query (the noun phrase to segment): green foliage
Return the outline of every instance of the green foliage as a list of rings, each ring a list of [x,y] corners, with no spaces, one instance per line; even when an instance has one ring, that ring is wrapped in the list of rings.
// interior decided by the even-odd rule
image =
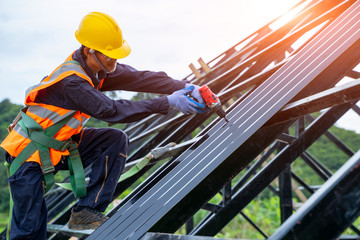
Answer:
[[[91,118],[86,122],[85,127],[89,127],[100,128],[108,127],[108,124],[106,122],[99,120],[95,118]]]
[[[332,173],[336,172],[350,157],[341,150],[331,141],[327,137],[323,135],[314,143],[307,149],[308,154],[309,153]],[[342,129],[335,126],[332,126],[328,131],[333,134],[349,148],[354,152],[358,151],[360,148],[360,135],[352,131]],[[297,174],[308,184],[316,185],[321,184],[324,182],[302,159],[297,159],[292,166],[292,170]]]
[[[124,126],[125,128],[126,124],[118,124],[110,125],[107,123],[103,121],[99,120],[95,118],[90,118],[86,124],[85,123],[85,127],[101,128],[105,128],[109,127],[109,126],[113,128],[124,129]]]
[[[1,232],[6,228],[8,223],[8,218],[7,220],[8,214],[6,213],[0,213],[0,232]]]
[[[12,104],[7,98],[0,103],[0,141],[1,143],[8,134],[7,129],[8,126],[13,120],[19,112],[19,110],[24,106]],[[9,208],[9,194],[7,176],[6,168],[3,165],[5,161],[5,151],[0,147],[0,212],[4,212],[7,213]]]
[[[268,235],[273,234],[276,229],[280,226],[280,214],[278,206],[279,206],[279,198],[274,196],[267,198],[263,198],[260,196],[252,201],[242,212],[249,218],[256,223],[258,227]],[[216,235],[217,237],[226,238],[256,239],[263,239],[264,237],[239,213],[229,224]]]
[[[159,94],[151,93],[146,93],[140,92],[138,93],[130,100],[135,101],[140,101],[142,100],[155,98],[160,96]]]

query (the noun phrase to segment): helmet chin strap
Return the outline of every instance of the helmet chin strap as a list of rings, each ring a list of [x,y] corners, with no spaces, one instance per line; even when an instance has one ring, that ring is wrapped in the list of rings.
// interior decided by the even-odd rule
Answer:
[[[115,67],[110,71],[106,69],[103,65],[98,59],[95,54],[95,50],[91,49],[89,51],[92,56],[93,56],[95,60],[105,73],[108,74],[114,72],[116,68],[116,64],[115,63]]]

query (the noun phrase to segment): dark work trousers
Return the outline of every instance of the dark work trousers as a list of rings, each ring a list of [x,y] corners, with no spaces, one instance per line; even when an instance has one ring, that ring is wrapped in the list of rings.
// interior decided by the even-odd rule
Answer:
[[[127,135],[119,129],[105,128],[100,129],[90,128],[85,128],[80,134],[73,136],[73,140],[79,143],[79,151],[83,164],[84,168],[92,164],[89,183],[87,187],[87,195],[79,199],[78,205],[90,207],[102,212],[106,209],[111,200],[119,178],[124,168],[128,148],[129,144]],[[47,209],[44,198],[43,177],[39,165],[34,162],[25,162],[9,179],[13,201],[14,203],[10,235],[11,239],[33,239],[39,240],[46,239]],[[56,172],[60,170],[68,169],[67,157],[55,166]],[[6,159],[10,164],[13,158],[7,154]]]

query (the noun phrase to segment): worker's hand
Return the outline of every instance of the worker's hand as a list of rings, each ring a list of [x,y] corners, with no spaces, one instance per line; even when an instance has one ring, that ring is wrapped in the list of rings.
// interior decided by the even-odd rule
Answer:
[[[185,114],[198,113],[204,113],[205,111],[206,105],[197,102],[185,95],[192,93],[191,92],[194,90],[194,86],[189,86],[189,87],[179,90],[168,96],[167,97],[169,102],[169,106]]]
[[[200,87],[197,85],[192,84],[188,83],[186,83],[185,88],[187,88],[193,86],[194,88],[191,93],[191,96],[196,99],[198,103],[202,104],[206,104],[205,103],[199,91]]]

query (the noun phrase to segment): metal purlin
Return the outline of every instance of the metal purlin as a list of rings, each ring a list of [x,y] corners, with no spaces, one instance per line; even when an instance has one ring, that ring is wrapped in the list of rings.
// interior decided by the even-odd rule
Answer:
[[[193,230],[192,234],[197,235],[211,236],[222,228],[222,225],[231,220],[234,215],[244,207],[268,185],[276,178],[285,167],[287,163],[294,161],[298,156],[341,117],[351,106],[351,104],[345,104],[345,106],[340,106],[334,107],[313,122],[300,137],[287,146],[273,159],[251,179],[239,189],[239,191],[234,194],[231,202],[223,208],[215,215],[209,218],[206,223],[200,224],[197,228]]]

